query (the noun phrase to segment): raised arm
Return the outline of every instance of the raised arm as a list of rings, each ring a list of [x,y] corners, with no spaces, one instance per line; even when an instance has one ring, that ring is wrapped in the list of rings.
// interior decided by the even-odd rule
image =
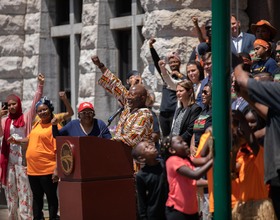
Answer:
[[[192,19],[197,35],[198,38],[200,43],[202,42],[206,42],[206,40],[203,36],[201,29],[198,24],[198,18],[195,16],[193,16]]]
[[[30,132],[32,127],[32,123],[35,118],[36,114],[36,111],[35,106],[37,102],[41,99],[43,93],[43,89],[45,80],[45,78],[44,74],[40,73],[39,73],[37,78],[38,80],[38,87],[32,102],[32,104],[29,110],[25,113],[24,112],[24,116],[26,124],[26,131],[27,131],[26,135],[28,135]]]
[[[100,69],[103,74],[99,80],[98,79],[98,84],[108,91],[110,93],[124,106],[125,106],[126,102],[126,96],[128,93],[128,91],[122,83],[120,79],[116,76],[102,63],[100,61],[98,57],[99,56],[94,56],[91,58],[94,64]]]
[[[158,63],[160,59],[160,58],[153,46],[153,44],[157,41],[153,38],[150,38],[149,42],[149,46],[153,61],[156,68],[160,75],[161,75],[161,70],[158,64]]]
[[[71,118],[74,114],[74,112],[68,99],[65,91],[60,91],[59,94],[60,99],[61,99],[64,104],[66,108],[66,111],[63,116],[63,120],[65,121]]]
[[[158,63],[159,66],[162,74],[161,75],[164,81],[170,89],[174,90],[175,91],[176,91],[177,83],[178,81],[173,80],[171,74],[167,71],[165,67],[166,65],[165,61],[164,60],[160,60]]]
[[[53,138],[56,138],[58,136],[67,136],[69,135],[68,130],[69,128],[68,127],[70,126],[71,122],[67,123],[64,127],[61,127],[59,124],[59,120],[55,117],[53,117],[52,121],[51,119],[52,127],[52,132]]]
[[[185,176],[189,178],[197,180],[201,178],[211,167],[213,163],[213,159],[210,159],[208,162],[199,168],[195,170],[193,170],[187,166],[181,166],[178,170],[177,168],[177,172],[181,175]]]

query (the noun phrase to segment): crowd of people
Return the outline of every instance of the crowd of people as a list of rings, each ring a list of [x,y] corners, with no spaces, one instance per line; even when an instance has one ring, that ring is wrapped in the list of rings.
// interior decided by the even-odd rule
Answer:
[[[200,43],[194,49],[189,61],[186,65],[186,74],[180,73],[181,59],[177,52],[172,52],[166,56],[167,63],[160,59],[156,51],[156,39],[150,38],[149,43],[150,51],[156,68],[164,84],[162,88],[162,99],[160,104],[159,122],[161,130],[161,145],[158,149],[152,142],[142,141],[134,147],[132,153],[134,160],[143,165],[141,170],[136,173],[139,219],[212,219],[214,215],[214,205],[212,157],[213,140],[212,135],[212,64],[211,41],[211,20],[207,21],[205,25],[206,38],[202,35],[197,18],[193,18],[194,25],[197,30]],[[230,170],[232,181],[232,219],[280,219],[280,211],[279,207],[280,189],[279,149],[276,145],[279,133],[277,124],[279,117],[277,99],[279,86],[280,54],[280,41],[274,42],[277,31],[267,20],[261,20],[251,26],[251,34],[240,31],[241,24],[236,15],[231,15],[231,54],[236,59],[232,61],[232,86],[231,90],[232,124],[232,138]],[[161,216],[164,211],[166,216]],[[167,201],[162,203],[163,198]],[[165,192],[165,197],[161,194]]]
[[[0,109],[0,134],[3,138],[1,150],[0,169],[1,184],[5,189],[10,219],[28,219],[40,220],[45,218],[42,211],[44,194],[47,198],[50,220],[59,219],[57,194],[58,180],[56,160],[56,136],[93,136],[120,141],[132,149],[132,156],[138,165],[134,167],[136,184],[138,219],[169,220],[205,220],[212,219],[215,210],[213,190],[213,150],[212,123],[212,86],[211,19],[207,20],[205,27],[206,38],[198,25],[198,18],[194,17],[193,22],[198,34],[199,44],[194,48],[186,67],[186,74],[180,70],[182,60],[176,50],[166,55],[166,61],[161,60],[155,48],[157,46],[155,38],[149,39],[149,47],[154,64],[163,82],[159,114],[151,111],[155,98],[152,91],[147,90],[138,71],[128,72],[126,85],[104,65],[95,54],[91,60],[102,73],[97,83],[117,99],[120,106],[120,115],[113,138],[108,127],[102,120],[95,118],[95,109],[91,102],[80,102],[78,109],[78,119],[74,119],[63,125],[62,122],[70,119],[74,113],[64,91],[59,94],[66,107],[66,112],[54,114],[53,102],[43,95],[44,74],[37,75],[39,84],[30,109],[23,114],[20,98],[13,93],[6,98],[7,104]],[[280,41],[274,42],[277,31],[268,21],[263,20],[251,25],[251,34],[240,31],[241,23],[236,16],[231,15],[231,52],[240,64],[232,68],[232,87],[231,92],[232,122],[231,126],[232,138],[230,169],[232,184],[232,219],[280,219],[280,149],[278,145],[280,134],[279,124],[280,120],[278,97],[280,89]]]

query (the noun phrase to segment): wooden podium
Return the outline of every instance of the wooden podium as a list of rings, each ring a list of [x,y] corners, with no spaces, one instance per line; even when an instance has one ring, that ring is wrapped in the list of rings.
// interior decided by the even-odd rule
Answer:
[[[136,220],[136,197],[135,182],[133,176],[133,165],[130,148],[122,143],[101,138],[93,137],[57,137],[57,152],[58,174],[61,179],[59,183],[60,216],[62,220]]]

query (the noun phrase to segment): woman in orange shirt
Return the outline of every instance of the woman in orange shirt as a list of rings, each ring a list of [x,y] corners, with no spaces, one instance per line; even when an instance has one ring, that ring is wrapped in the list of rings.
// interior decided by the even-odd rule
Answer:
[[[51,121],[53,117],[53,112],[54,108],[51,101],[47,97],[43,97],[36,105],[36,112],[40,119],[33,127],[28,137],[20,140],[16,140],[12,139],[11,142],[17,142],[20,144],[28,143],[26,155],[27,163],[27,172],[31,188],[33,195],[33,214],[34,220],[39,220],[43,219],[43,200],[44,194],[46,194],[49,210],[49,215],[51,220],[59,219],[57,214],[58,210],[58,203],[57,192],[58,180],[56,162],[56,142],[52,134],[52,126]]]

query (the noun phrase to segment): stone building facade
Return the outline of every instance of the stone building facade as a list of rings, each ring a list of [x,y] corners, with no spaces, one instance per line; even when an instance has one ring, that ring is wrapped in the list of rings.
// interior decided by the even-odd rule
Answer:
[[[161,97],[161,90],[162,82],[153,65],[148,46],[149,37],[155,37],[157,41],[154,45],[160,56],[164,57],[167,53],[176,49],[180,53],[183,63],[187,61],[192,49],[198,42],[191,18],[196,15],[199,19],[199,23],[202,28],[206,20],[211,17],[211,0],[205,0],[73,0],[1,0],[0,5],[0,101],[4,101],[5,97],[11,93],[16,93],[22,98],[24,107],[30,106],[37,85],[36,77],[39,72],[45,73],[46,78],[44,94],[52,99],[58,112],[63,110],[57,94],[61,90],[67,90],[70,94],[72,107],[76,110],[77,105],[84,100],[94,103],[96,109],[97,117],[105,120],[117,109],[117,102],[99,86],[96,83],[101,74],[99,70],[95,68],[90,59],[92,55],[97,54],[103,63],[121,78],[125,80],[125,75],[129,70],[136,69],[141,72],[148,89],[153,90],[156,95],[155,109],[157,110]],[[232,7],[233,13],[238,12],[244,30],[248,30],[249,19],[245,11],[248,7],[247,1],[239,0],[238,5],[233,0]],[[182,72],[186,71],[183,65]]]

